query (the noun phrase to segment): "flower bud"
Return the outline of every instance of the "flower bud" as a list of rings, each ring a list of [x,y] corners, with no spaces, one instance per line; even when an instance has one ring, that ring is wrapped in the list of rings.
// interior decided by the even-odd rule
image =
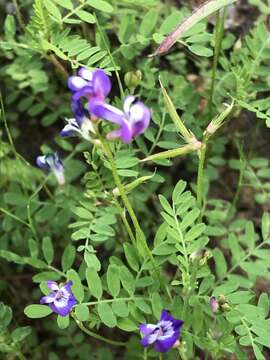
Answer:
[[[215,297],[211,297],[210,300],[210,305],[213,313],[217,313],[219,309],[219,305],[218,302]]]
[[[222,310],[225,311],[230,311],[231,310],[231,306],[227,303],[226,303],[222,305],[221,306]]]
[[[126,86],[130,89],[133,89],[137,87],[140,83],[142,79],[142,74],[140,70],[135,70],[137,71],[131,71],[126,73],[124,77],[124,81]]]

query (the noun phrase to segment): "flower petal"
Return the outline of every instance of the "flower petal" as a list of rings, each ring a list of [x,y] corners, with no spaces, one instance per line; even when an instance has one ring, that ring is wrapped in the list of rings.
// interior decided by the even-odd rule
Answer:
[[[171,337],[166,337],[163,339],[158,339],[155,343],[155,350],[158,352],[166,352],[170,350],[178,339],[179,337],[179,332],[175,332]]]
[[[139,329],[139,330],[142,334],[147,335],[151,334],[156,328],[157,330],[157,325],[151,324],[140,324]]]
[[[133,137],[134,137],[144,132],[149,125],[151,116],[150,110],[141,102],[138,102],[130,107],[130,120],[132,128],[132,133]]]
[[[132,135],[131,128],[123,112],[117,108],[111,105],[107,104],[100,100],[93,97],[89,102],[89,111],[98,118],[102,118],[117,124],[121,127],[118,129],[119,133],[113,132],[107,135],[111,138],[116,137],[120,137],[123,141],[127,143],[131,141]]]
[[[47,169],[49,169],[49,165],[47,164],[46,157],[44,154],[43,156],[39,156],[36,158],[36,162],[37,166],[41,168],[49,170]]]
[[[132,104],[135,100],[136,98],[134,96],[130,95],[131,96],[127,96],[124,100],[124,103],[123,108],[126,115],[129,116],[130,110],[130,108]]]
[[[99,70],[94,71],[93,76],[93,90],[94,96],[99,98],[103,99],[110,93],[111,89],[111,83],[110,79],[106,73],[102,70],[98,69]]]
[[[75,91],[81,90],[84,87],[88,85],[88,82],[81,77],[79,76],[70,76],[68,79],[68,86],[70,90]]]
[[[47,284],[46,282],[48,289],[55,291],[59,290],[59,288],[58,284],[54,281],[47,281]]]
[[[56,294],[54,293],[50,293],[49,295],[45,296],[43,296],[40,300],[40,304],[47,304],[51,303],[55,301]]]
[[[60,134],[60,136],[65,137],[72,136],[76,134],[77,133],[81,133],[81,131],[76,119],[74,118],[70,119],[66,119],[67,123],[61,131]]]
[[[81,67],[78,71],[78,76],[82,77],[83,79],[88,81],[92,81],[93,77],[93,71],[87,69],[83,67]]]

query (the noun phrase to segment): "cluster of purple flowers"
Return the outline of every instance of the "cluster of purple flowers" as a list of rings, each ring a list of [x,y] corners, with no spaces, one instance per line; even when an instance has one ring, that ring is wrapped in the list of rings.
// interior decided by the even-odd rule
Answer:
[[[184,321],[175,319],[165,310],[163,310],[159,322],[156,324],[140,324],[139,329],[143,337],[140,343],[144,348],[154,344],[156,352],[168,352],[171,348],[179,346],[180,330]],[[47,281],[47,286],[52,292],[40,299],[40,304],[47,304],[52,310],[54,312],[61,316],[67,316],[72,310],[77,303],[77,301],[74,296],[71,289],[72,281],[68,281],[60,287],[55,281]]]
[[[68,86],[72,93],[71,107],[74,114],[74,118],[66,119],[67,123],[60,133],[61,136],[72,136],[78,134],[86,140],[92,139],[90,133],[95,133],[94,122],[98,119],[103,119],[117,125],[117,129],[106,135],[108,139],[120,138],[124,143],[129,143],[136,136],[143,133],[149,125],[151,115],[149,109],[141,102],[136,100],[135,96],[127,96],[124,100],[123,109],[121,110],[109,104],[105,101],[111,90],[111,83],[110,79],[103,70],[90,71],[84,68],[80,68],[76,76],[69,77],[68,82]],[[147,347],[151,345],[155,345],[155,350],[159,352],[166,352],[179,345],[180,329],[184,321],[175,319],[164,309],[161,314],[161,318],[157,324],[140,324],[139,329],[143,337],[141,341],[142,346]],[[47,287],[51,292],[40,299],[40,304],[48,304],[52,311],[61,316],[67,316],[72,310],[77,303],[71,289],[72,281],[69,281],[59,286],[55,281],[47,281]],[[63,164],[57,153],[37,157],[37,165],[42,168],[53,171],[60,185],[64,183],[64,169]],[[82,98],[86,99],[86,108],[83,102]]]
[[[141,101],[137,101],[136,97],[132,96],[127,96],[124,100],[123,111],[109,104],[105,101],[111,90],[112,86],[110,78],[103,70],[99,69],[92,71],[85,68],[80,68],[76,76],[70,76],[68,80],[68,86],[72,93],[71,107],[74,114],[74,118],[66,119],[67,123],[59,134],[64,137],[68,136],[79,135],[87,140],[91,139],[90,133],[95,133],[93,123],[98,119],[106,120],[118,126],[118,128],[106,135],[108,139],[120,138],[124,143],[129,143],[136,136],[143,133],[149,125],[151,116],[150,110]],[[64,179],[63,165],[57,154],[52,154],[45,156],[39,156],[37,159],[37,165],[42,168],[50,169],[55,175],[59,183],[63,185]],[[83,102],[82,98],[86,99],[86,108]]]

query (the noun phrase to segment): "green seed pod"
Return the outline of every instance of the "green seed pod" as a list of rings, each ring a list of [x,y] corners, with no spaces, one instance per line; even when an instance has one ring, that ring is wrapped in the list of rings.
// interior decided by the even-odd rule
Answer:
[[[133,89],[137,87],[140,83],[142,79],[142,74],[140,70],[135,70],[137,71],[131,71],[126,73],[124,77],[124,81],[126,86],[130,89]]]

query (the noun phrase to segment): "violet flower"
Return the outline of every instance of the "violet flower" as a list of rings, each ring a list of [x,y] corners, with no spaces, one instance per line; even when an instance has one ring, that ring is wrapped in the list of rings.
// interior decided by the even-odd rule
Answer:
[[[152,324],[141,324],[139,328],[141,333],[145,336],[142,338],[141,343],[145,348],[152,344],[155,344],[155,350],[158,352],[166,352],[173,348],[176,343],[177,345],[180,333],[180,329],[184,321],[175,319],[165,310],[162,310],[160,321],[156,325]]]
[[[219,309],[219,304],[216,298],[212,296],[210,299],[210,306],[213,313],[217,313]]]
[[[47,286],[52,292],[46,296],[44,296],[40,299],[40,303],[43,304],[48,304],[48,305],[53,311],[61,316],[65,316],[69,314],[72,310],[73,306],[77,304],[77,301],[74,296],[71,290],[72,281],[69,281],[62,286],[58,286],[58,284],[54,281],[47,281]]]
[[[81,97],[86,97],[88,101],[93,97],[97,98],[103,101],[110,92],[111,88],[111,83],[110,79],[103,70],[99,69],[95,70],[96,71],[91,71],[85,68],[79,68],[77,76],[70,76],[68,80],[68,85],[69,89],[73,92],[72,100],[72,104],[76,106],[76,103],[80,102]]]
[[[143,133],[149,125],[151,115],[149,109],[141,102],[136,100],[135,96],[127,96],[124,101],[123,111],[96,98],[92,98],[89,102],[89,111],[97,117],[105,119],[120,126],[118,129],[109,133],[107,136],[108,139],[120,138],[126,143],[128,143],[136,136]]]
[[[80,102],[72,104],[73,108],[73,110],[75,117],[76,118],[65,119],[67,123],[60,133],[60,136],[64,137],[71,136],[78,134],[87,140],[90,140],[90,137],[89,132],[95,133],[94,128],[92,123],[89,117],[89,113],[87,111]]]
[[[60,158],[59,157],[57,152],[51,154],[39,156],[37,157],[36,162],[39,167],[43,169],[50,170],[53,172],[59,184],[62,185],[65,183],[64,171],[64,167],[62,162]]]

